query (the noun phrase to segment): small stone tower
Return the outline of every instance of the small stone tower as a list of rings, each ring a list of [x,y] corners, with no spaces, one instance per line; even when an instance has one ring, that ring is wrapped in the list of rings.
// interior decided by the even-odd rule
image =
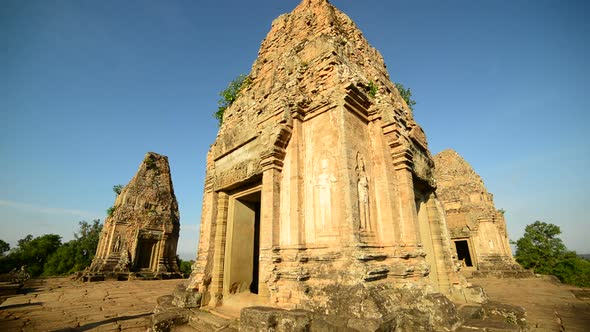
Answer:
[[[492,194],[488,192],[481,178],[473,169],[456,151],[449,149],[441,152],[434,157],[435,165],[435,175],[437,182],[437,196],[444,206],[451,238],[458,257],[466,271],[470,272],[475,269],[492,273],[502,273],[505,277],[510,274],[530,276],[530,272],[524,271],[513,258],[510,246],[503,212],[495,208]]]
[[[178,206],[174,193],[168,161],[167,157],[149,151],[145,157],[136,174],[128,185],[124,187],[116,199],[110,214],[106,219],[101,234],[95,257],[84,279],[91,280],[101,279],[108,277],[127,278],[130,274],[142,277],[159,277],[165,278],[180,276],[176,256],[176,252],[180,226]]]

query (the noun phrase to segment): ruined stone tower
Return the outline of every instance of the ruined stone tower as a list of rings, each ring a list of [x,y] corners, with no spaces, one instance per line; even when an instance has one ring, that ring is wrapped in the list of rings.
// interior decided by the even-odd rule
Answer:
[[[492,194],[488,193],[481,178],[472,168],[456,151],[449,149],[441,152],[434,157],[435,165],[435,175],[437,182],[437,196],[442,203],[446,212],[447,222],[452,240],[459,259],[467,270],[476,269],[483,271],[507,271],[512,270],[519,271],[523,269],[514,260],[511,251],[503,213],[495,208]]]
[[[131,273],[152,277],[174,277],[178,275],[179,271],[176,259],[176,251],[180,228],[178,206],[174,193],[168,161],[167,157],[149,151],[146,155],[135,176],[122,190],[116,199],[111,213],[106,219],[101,234],[96,254],[86,276],[89,280],[110,277],[126,278]]]
[[[381,55],[371,47],[351,19],[324,0],[304,0],[293,12],[281,16],[274,21],[249,75],[249,83],[243,87],[238,98],[226,111],[216,140],[208,153],[198,254],[188,289],[199,293],[201,306],[219,306],[234,296],[248,292],[269,306],[306,309],[331,315],[386,321],[393,312],[444,307],[448,297],[464,300],[464,285],[453,259],[444,213],[434,194],[433,164],[425,135],[390,79]],[[412,319],[440,319],[451,328],[458,322],[452,308],[442,313]]]

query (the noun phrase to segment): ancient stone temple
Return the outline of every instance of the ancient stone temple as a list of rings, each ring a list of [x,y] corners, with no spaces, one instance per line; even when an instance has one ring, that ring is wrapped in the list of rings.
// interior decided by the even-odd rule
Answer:
[[[178,206],[174,193],[168,161],[167,157],[149,151],[145,157],[136,174],[117,196],[112,211],[105,221],[101,234],[96,254],[85,278],[89,280],[99,280],[105,277],[114,277],[126,280],[129,276],[166,278],[180,276],[176,256],[176,251],[180,228]]]
[[[250,294],[266,305],[287,308],[302,308],[331,315],[353,317],[381,324],[409,306],[440,309],[450,302],[447,297],[465,301],[465,286],[453,258],[443,209],[436,199],[432,162],[425,135],[392,82],[379,52],[371,47],[351,19],[324,0],[304,0],[292,13],[281,16],[274,21],[238,98],[226,111],[216,140],[208,154],[198,255],[188,289],[200,296],[198,306],[219,306],[241,294]],[[449,328],[458,324],[455,314],[441,311]]]
[[[481,178],[472,168],[456,151],[450,149],[441,152],[434,157],[435,165],[435,177],[437,181],[437,188],[436,192],[445,209],[450,235],[459,259],[466,270],[475,269],[486,271],[523,270],[513,259],[509,243],[504,214],[494,206],[493,195],[488,193]]]
[[[478,323],[469,325],[469,320],[501,314],[499,326],[506,327],[506,307],[500,310],[472,304],[486,302],[486,296],[479,287],[469,287],[458,270],[458,261],[454,258],[444,212],[435,195],[434,163],[429,152],[425,135],[389,77],[381,55],[370,46],[354,23],[326,0],[304,0],[291,13],[283,15],[274,21],[250,73],[235,102],[226,109],[217,138],[208,153],[198,254],[188,285],[179,285],[174,294],[159,298],[152,319],[152,331],[168,331],[173,324],[184,324],[199,331],[240,331],[452,331],[461,326],[480,330]],[[521,316],[513,315],[515,323],[522,324]],[[458,309],[455,303],[472,302]]]

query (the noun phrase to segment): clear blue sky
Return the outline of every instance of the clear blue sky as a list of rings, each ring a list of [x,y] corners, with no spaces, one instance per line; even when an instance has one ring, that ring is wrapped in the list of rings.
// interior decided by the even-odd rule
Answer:
[[[147,150],[168,155],[181,214],[181,237],[178,250],[183,258],[194,258],[197,244],[206,152],[215,139],[217,125],[211,114],[215,111],[219,92],[240,73],[248,73],[274,17],[292,10],[300,1],[166,1],[2,0],[0,10],[0,237],[13,245],[27,234],[57,233],[70,240],[79,220],[103,219],[114,200],[113,184],[126,184],[134,174]],[[590,253],[590,224],[588,216],[590,177],[589,91],[590,87],[590,6],[588,1],[501,0],[407,1],[356,1],[332,0],[333,4],[349,15],[383,56],[393,79],[411,88],[416,101],[415,118],[425,128],[433,154],[451,146],[475,168],[495,197],[496,207],[505,209],[511,239],[520,238],[526,225],[540,219],[560,226],[566,246],[581,253]]]

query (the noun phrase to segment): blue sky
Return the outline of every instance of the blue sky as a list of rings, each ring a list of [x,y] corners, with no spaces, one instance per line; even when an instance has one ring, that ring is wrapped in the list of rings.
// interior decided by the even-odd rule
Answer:
[[[216,109],[218,95],[237,74],[248,73],[273,19],[297,6],[298,0],[220,1],[35,1],[2,0],[0,4],[0,238],[13,244],[28,234],[57,233],[70,240],[79,220],[103,219],[114,200],[113,184],[126,184],[134,174],[147,150],[168,155],[181,215],[179,252],[184,259],[194,258],[197,246],[206,151],[215,138],[217,126],[212,114]],[[505,209],[510,237],[515,240],[523,234],[524,226],[538,219],[560,225],[567,248],[590,254],[588,213],[590,180],[589,102],[586,94],[590,86],[590,21],[585,18],[590,8],[587,1],[530,0],[434,1],[356,1],[332,0],[333,4],[350,16],[385,59],[392,79],[411,88],[416,102],[415,117],[425,130],[433,153],[453,147],[475,168],[495,197],[496,207]]]

